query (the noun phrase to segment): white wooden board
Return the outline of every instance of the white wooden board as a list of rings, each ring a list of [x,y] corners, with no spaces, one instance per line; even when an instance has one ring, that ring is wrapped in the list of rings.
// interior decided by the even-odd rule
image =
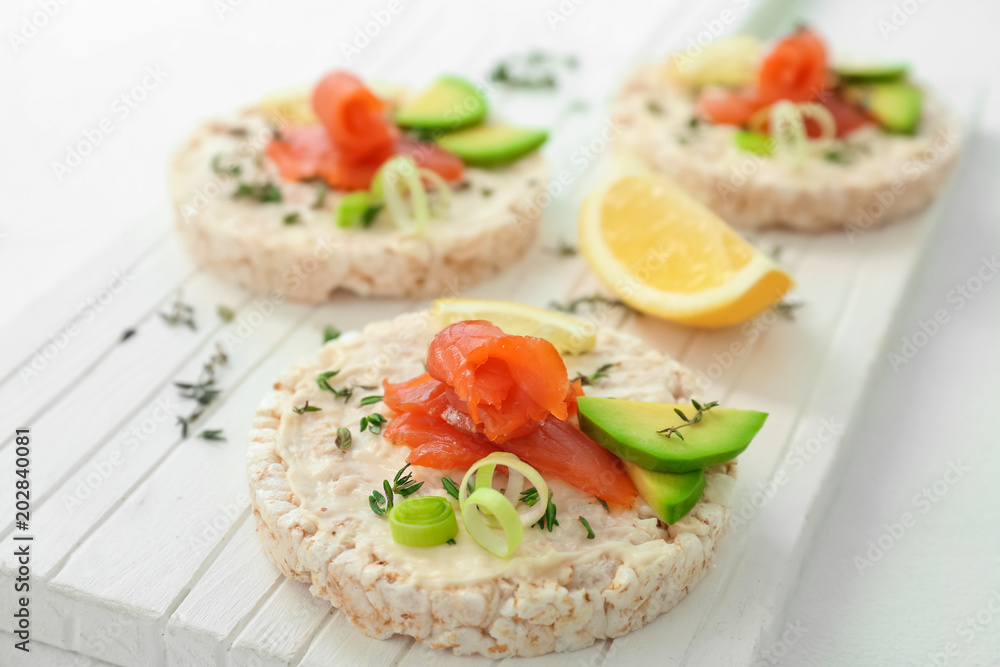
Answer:
[[[275,303],[243,293],[196,269],[178,248],[164,203],[108,257],[107,265],[127,278],[128,286],[102,304],[101,316],[81,321],[54,317],[107,290],[110,279],[65,285],[33,322],[3,331],[7,354],[0,365],[1,434],[31,425],[36,451],[32,464],[34,556],[32,605],[37,664],[57,664],[76,655],[81,664],[156,665],[477,665],[490,661],[431,651],[401,636],[381,642],[364,637],[302,584],[284,579],[264,556],[252,528],[244,474],[244,436],[257,402],[279,371],[317,348],[326,323],[348,330],[425,304],[401,300],[363,300],[346,296],[322,308]],[[864,390],[865,382],[935,217],[934,211],[920,220],[865,234],[852,242],[842,234],[809,238],[781,232],[753,236],[764,249],[782,247],[782,261],[799,281],[795,298],[805,304],[791,321],[769,313],[742,327],[702,332],[612,309],[594,314],[598,322],[630,331],[702,373],[708,397],[771,412],[769,423],[742,459],[735,520],[712,572],[676,610],[631,635],[572,654],[506,662],[519,665],[610,664],[750,664],[773,630],[812,529],[808,521],[832,484],[842,440]],[[638,60],[686,45],[686,37],[735,3],[666,3],[651,11],[644,33],[596,39],[556,95],[497,93],[493,102],[511,118],[554,128],[547,151],[555,176],[565,171],[569,185],[551,201],[539,241],[520,265],[466,292],[470,296],[514,299],[540,305],[601,289],[580,258],[559,258],[551,250],[562,240],[573,240],[577,205],[603,169],[606,155],[581,165],[578,152],[602,133],[607,99],[621,73]],[[539,22],[516,35],[509,20],[486,21],[470,3],[449,18],[461,26],[447,46],[468,76],[479,77],[514,44],[536,44],[555,51],[579,52],[571,37]],[[221,341],[230,359],[218,376],[223,393],[195,429],[223,429],[229,440],[217,443],[181,436],[174,419],[191,406],[177,402],[173,382],[193,379]],[[429,63],[415,56],[435,12],[430,10],[365,60],[364,74],[421,83]],[[168,327],[156,313],[168,310],[178,289],[197,310],[198,330]],[[0,587],[11,587],[15,569],[11,525],[4,525]],[[2,596],[0,631],[11,632],[12,599]],[[11,471],[12,438],[0,440],[3,470]],[[235,321],[225,324],[214,315],[219,303],[235,308]],[[4,635],[3,665],[16,660]],[[120,343],[121,332],[132,327],[137,334]]]

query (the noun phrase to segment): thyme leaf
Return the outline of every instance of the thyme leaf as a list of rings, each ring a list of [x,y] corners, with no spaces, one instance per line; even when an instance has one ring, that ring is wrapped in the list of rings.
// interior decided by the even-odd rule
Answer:
[[[668,438],[676,434],[679,439],[684,440],[683,436],[679,431],[679,429],[692,426],[702,421],[704,414],[719,405],[719,401],[713,401],[703,405],[694,399],[692,399],[692,405],[696,409],[696,413],[690,418],[679,408],[674,408],[674,412],[686,423],[673,427],[669,427],[658,431],[657,432]]]
[[[591,540],[596,538],[596,536],[594,532],[586,518],[582,516],[578,516],[579,520],[586,530],[587,532],[587,539]]]
[[[312,412],[321,411],[320,407],[310,405],[307,400],[304,405],[300,407],[294,407],[292,408],[295,413],[300,415],[307,412]]]

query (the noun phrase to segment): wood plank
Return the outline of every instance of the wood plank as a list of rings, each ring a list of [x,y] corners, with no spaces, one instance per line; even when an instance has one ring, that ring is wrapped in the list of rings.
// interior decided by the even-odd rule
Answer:
[[[282,370],[313,351],[318,343],[314,328],[285,320],[284,328],[295,332],[273,349],[259,349],[253,340],[235,352],[261,363],[237,382],[234,389],[204,424],[204,429],[222,429],[229,439],[220,443],[188,439],[172,450],[149,477],[131,492],[124,502],[84,540],[52,580],[54,590],[66,597],[83,599],[88,612],[80,615],[79,635],[85,636],[101,625],[104,608],[89,601],[96,599],[110,600],[135,616],[158,619],[172,612],[187,590],[210,565],[228,534],[233,533],[249,503],[244,472],[245,441],[242,437],[262,395]],[[406,303],[356,300],[357,305],[349,311],[360,321],[379,319],[406,309]],[[143,642],[137,649],[139,657],[129,656],[130,664],[142,664],[142,660],[159,653],[159,642]]]
[[[158,318],[150,319],[124,344],[116,346],[99,365],[84,377],[44,404],[40,416],[31,423],[33,440],[44,445],[46,455],[36,457],[32,462],[32,484],[36,505],[70,472],[97,475],[95,485],[111,473],[106,461],[100,459],[91,463],[92,470],[80,470],[82,463],[122,425],[123,418],[151,400],[158,389],[162,390],[164,378],[173,374],[181,363],[188,362],[192,376],[184,379],[195,379],[204,360],[195,356],[206,339],[223,327],[214,311],[217,304],[224,301],[237,306],[247,298],[241,291],[224,285],[205,275],[198,275],[185,285],[190,293],[185,299],[197,309],[201,326],[200,331],[191,331],[185,327],[170,327]],[[169,397],[164,396],[165,406],[174,403]],[[171,396],[177,395],[171,386]],[[14,475],[12,469],[4,475]]]
[[[53,333],[56,342],[44,342],[41,352],[20,364],[16,373],[9,376],[0,387],[0,400],[7,407],[0,416],[0,433],[4,434],[3,446],[8,446],[10,441],[6,435],[15,428],[31,423],[68,388],[81,381],[98,360],[109,354],[118,353],[132,346],[118,344],[124,330],[148,318],[151,310],[178,286],[194,268],[171,237],[160,249],[144,257],[130,269],[126,263],[111,264],[104,277],[104,291],[94,295],[93,305],[84,305],[74,325],[64,331]]]
[[[29,645],[30,652],[27,654],[14,648],[14,644],[20,640],[16,637],[5,632],[0,632],[0,665],[6,665],[31,664],[43,667],[113,667],[112,664],[84,656],[77,653],[58,648],[32,639]]]
[[[73,353],[86,357],[84,346],[91,345],[94,350],[105,349],[114,343],[124,327],[109,326],[110,337],[102,336],[99,320],[107,318],[111,304],[95,304],[103,308],[92,317],[86,310],[88,301],[100,298],[107,303],[109,297],[101,295],[108,287],[115,270],[138,279],[147,266],[152,255],[169,251],[162,245],[170,233],[171,219],[166,202],[161,202],[128,229],[119,240],[97,255],[89,265],[82,268],[17,314],[0,328],[0,338],[5,344],[5,353],[0,360],[0,385],[5,384],[12,376],[17,377],[19,369],[29,363],[34,354],[41,351],[44,362],[51,362],[52,350],[45,349],[51,339],[62,340],[60,335],[75,319],[79,320],[79,332],[72,336]],[[143,281],[139,283],[129,280],[128,287],[137,292],[145,288],[152,289],[145,301],[156,302],[162,295],[162,290],[172,286]],[[119,305],[120,312],[129,316],[129,309]],[[134,303],[143,303],[139,298]]]
[[[816,528],[810,524],[835,481],[834,468],[846,440],[842,428],[851,422],[863,398],[866,380],[876,359],[880,356],[888,327],[916,261],[915,249],[922,241],[927,225],[910,223],[867,234],[865,240],[869,252],[860,271],[844,317],[839,326],[817,386],[806,407],[790,445],[768,473],[771,480],[787,479],[781,489],[781,502],[769,502],[761,508],[746,539],[746,549],[741,549],[741,565],[731,571],[725,598],[716,599],[704,626],[687,655],[690,660],[748,660],[767,645],[767,632],[775,632],[787,594],[798,573],[810,532]],[[704,640],[713,631],[726,632],[730,639],[724,648]],[[746,571],[754,571],[752,581],[747,578]]]
[[[396,635],[384,640],[373,639],[366,636],[351,625],[344,614],[334,610],[314,638],[298,667],[327,667],[333,665],[395,665],[402,655],[409,655],[413,641],[407,637]]]
[[[169,618],[165,635],[167,663],[175,665],[225,663],[229,643],[228,639],[244,620],[249,618],[261,602],[285,580],[278,568],[262,553],[252,517],[243,519],[238,529],[212,564],[199,579],[198,583]]]
[[[269,597],[260,611],[243,630],[229,649],[231,667],[277,667],[295,664],[305,652],[312,637],[319,627],[334,611],[328,601],[312,596],[301,582],[286,580],[280,584],[273,594]]]

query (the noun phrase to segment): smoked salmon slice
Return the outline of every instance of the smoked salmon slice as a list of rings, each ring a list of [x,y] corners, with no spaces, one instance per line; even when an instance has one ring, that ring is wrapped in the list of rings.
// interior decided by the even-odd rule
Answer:
[[[609,503],[627,507],[633,504],[637,491],[625,471],[624,466],[616,456],[602,447],[570,423],[550,417],[543,422],[540,427],[529,435],[511,439],[497,445],[500,449],[514,454],[542,473],[552,475]]]
[[[447,181],[459,180],[464,172],[464,164],[460,158],[434,144],[420,141],[403,133],[386,118],[385,104],[358,79],[347,72],[335,71],[325,76],[313,91],[312,104],[321,124],[287,128],[269,143],[266,152],[284,180],[299,182],[319,177],[336,190],[350,191],[368,189],[376,173],[383,163],[396,154],[411,157],[418,166],[434,171]]]
[[[550,414],[561,420],[568,417],[566,398],[570,390],[564,362],[553,345],[543,339],[526,336],[510,336],[488,321],[459,321],[447,327],[436,336],[428,350],[427,371],[434,378],[448,385],[465,404],[472,419],[492,442],[502,441],[534,421],[540,421]]]
[[[382,433],[390,441],[413,449],[406,460],[413,464],[442,469],[467,468],[493,451],[509,451],[544,474],[552,475],[611,504],[631,506],[637,493],[621,462],[566,419],[577,412],[576,399],[584,393],[581,380],[568,381],[565,365],[555,347],[545,339],[508,335],[487,321],[464,321],[448,326],[435,337],[428,349],[427,373],[402,382],[383,382],[383,401],[397,413]]]

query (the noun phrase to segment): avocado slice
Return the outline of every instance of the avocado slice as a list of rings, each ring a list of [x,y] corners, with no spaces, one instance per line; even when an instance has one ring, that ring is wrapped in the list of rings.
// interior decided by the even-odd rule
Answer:
[[[481,91],[474,85],[463,78],[451,75],[446,75],[441,77],[428,88],[412,99],[403,103],[396,111],[394,120],[399,125],[412,128],[454,130],[477,124],[483,120],[487,113],[487,100]]]
[[[683,439],[675,434],[668,438],[657,431],[685,424],[674,411],[679,408],[688,418],[693,417],[696,411],[691,405],[678,405],[581,396],[578,400],[580,427],[583,432],[623,460],[653,471],[680,473],[686,473],[731,460],[743,452],[763,425],[768,414],[755,411],[716,407],[704,413],[703,421],[682,430]]]
[[[860,105],[872,115],[886,131],[901,134],[915,134],[922,114],[923,100],[923,92],[915,85],[903,82],[846,87],[843,92],[844,98]]]
[[[843,62],[836,64],[832,68],[837,75],[843,79],[855,82],[884,82],[899,81],[906,77],[909,68],[908,64],[900,62],[878,63],[859,62]]]
[[[465,163],[472,166],[487,167],[497,166],[514,161],[536,150],[547,140],[548,135],[545,130],[518,127],[507,125],[492,125],[472,128],[446,134],[436,140],[438,145],[460,157]]]
[[[705,486],[705,472],[701,470],[680,474],[647,470],[625,461],[626,472],[632,481],[641,497],[650,505],[657,517],[667,524],[675,523],[685,516],[697,503],[701,497]]]

